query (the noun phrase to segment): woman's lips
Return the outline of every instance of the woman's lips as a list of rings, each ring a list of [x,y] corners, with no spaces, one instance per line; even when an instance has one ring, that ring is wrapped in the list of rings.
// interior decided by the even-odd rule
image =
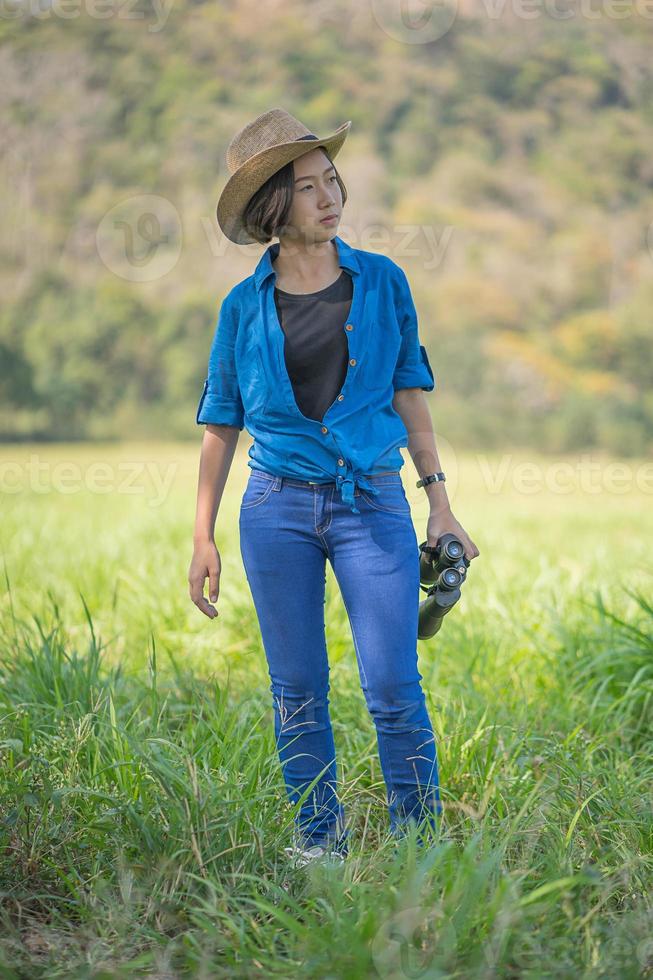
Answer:
[[[333,215],[333,216],[326,217],[322,219],[321,219],[320,223],[328,224],[337,221],[337,215]]]

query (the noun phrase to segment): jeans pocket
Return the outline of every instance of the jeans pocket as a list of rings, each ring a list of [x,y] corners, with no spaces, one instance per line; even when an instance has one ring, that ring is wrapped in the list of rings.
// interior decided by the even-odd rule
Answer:
[[[247,510],[260,505],[267,499],[272,491],[274,484],[274,480],[261,477],[254,474],[249,478],[241,503],[241,510]]]
[[[396,482],[372,483],[378,490],[378,495],[373,495],[361,487],[360,494],[361,498],[374,509],[387,513],[391,513],[403,515],[411,515],[410,506],[401,481],[399,477]]]

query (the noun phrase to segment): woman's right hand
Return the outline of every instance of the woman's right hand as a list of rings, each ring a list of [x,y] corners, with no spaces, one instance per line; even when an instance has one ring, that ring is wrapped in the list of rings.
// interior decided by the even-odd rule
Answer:
[[[188,575],[189,591],[192,600],[202,613],[212,619],[219,615],[217,609],[203,596],[205,579],[209,577],[209,595],[212,602],[217,602],[219,591],[219,582],[221,570],[221,562],[219,553],[213,540],[200,544],[195,544]]]

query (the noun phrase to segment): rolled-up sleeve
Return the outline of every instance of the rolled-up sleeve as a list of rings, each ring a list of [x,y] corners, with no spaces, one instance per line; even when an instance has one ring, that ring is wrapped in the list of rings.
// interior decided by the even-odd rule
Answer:
[[[393,390],[416,387],[428,391],[433,391],[436,385],[434,376],[425,347],[420,342],[417,314],[406,275],[401,268],[397,265],[398,276],[397,315],[402,337],[401,344],[393,376]]]
[[[244,410],[239,389],[235,358],[235,345],[238,321],[238,310],[229,293],[222,302],[209,356],[207,375],[197,409],[196,420],[197,424],[210,424],[235,426],[242,430],[244,426]]]

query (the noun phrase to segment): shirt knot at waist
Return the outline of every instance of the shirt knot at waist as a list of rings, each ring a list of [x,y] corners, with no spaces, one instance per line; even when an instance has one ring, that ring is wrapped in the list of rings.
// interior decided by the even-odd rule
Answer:
[[[373,495],[378,495],[380,490],[361,474],[355,474],[353,467],[349,465],[344,476],[339,474],[337,477],[337,482],[341,495],[342,501],[350,506],[352,513],[360,513],[360,510],[356,507],[354,495],[354,490],[356,486],[360,489],[364,489]]]

